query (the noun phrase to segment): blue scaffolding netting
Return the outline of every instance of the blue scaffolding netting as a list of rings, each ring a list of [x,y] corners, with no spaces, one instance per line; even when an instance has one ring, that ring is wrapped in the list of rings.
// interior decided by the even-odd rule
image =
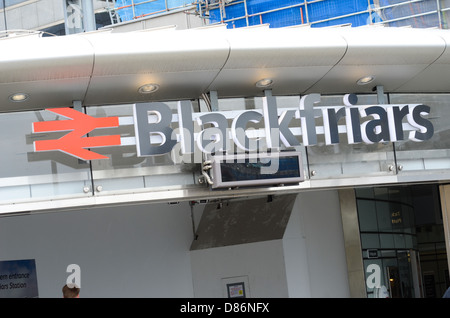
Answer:
[[[320,1],[288,0],[238,0],[234,1],[214,0],[205,1],[187,0],[158,0],[154,1],[142,0],[117,0],[115,9],[122,22],[167,12],[176,9],[191,6],[195,6],[197,13],[211,24],[226,23],[228,28],[236,28],[263,24],[267,24],[275,28],[309,23],[313,27],[320,27],[347,24],[355,27],[375,23],[384,23],[390,26],[435,27],[446,27],[447,14],[439,11],[443,9],[438,7],[436,1],[379,0],[324,0]]]
[[[304,1],[287,0],[283,1],[271,0],[247,0],[246,3],[242,2],[238,2],[225,8],[225,10],[217,9],[210,11],[210,23],[227,22],[229,28],[239,27],[263,24],[268,24],[272,27],[280,27],[310,23],[314,26],[320,27],[341,24],[345,24],[349,23],[355,26],[366,25],[369,21],[368,4],[368,0],[339,0],[325,1],[305,4]],[[335,17],[341,18],[326,21],[314,24],[314,22],[329,19]],[[244,12],[247,11],[247,16]]]
[[[119,16],[122,21],[129,21],[138,18],[150,15],[155,14],[166,12],[173,9],[185,7],[192,4],[196,2],[195,0],[159,0],[155,1],[141,0],[116,0],[115,9]]]

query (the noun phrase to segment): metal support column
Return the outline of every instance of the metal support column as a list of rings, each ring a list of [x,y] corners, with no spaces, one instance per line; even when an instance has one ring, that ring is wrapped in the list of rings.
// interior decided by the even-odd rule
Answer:
[[[376,86],[377,100],[378,104],[386,104],[386,101],[384,93],[384,87],[379,85],[380,86]]]
[[[441,207],[443,222],[444,230],[445,244],[447,256],[447,258],[448,268],[450,272],[450,185],[443,185],[439,186],[440,191]]]
[[[96,30],[96,25],[94,9],[92,0],[81,0],[82,2],[83,18],[84,30],[85,32],[94,31]]]
[[[356,200],[354,189],[341,189],[339,192],[339,196],[342,222],[343,224],[344,242],[345,246],[350,294],[352,298],[367,298],[365,281],[365,277],[360,236]]]

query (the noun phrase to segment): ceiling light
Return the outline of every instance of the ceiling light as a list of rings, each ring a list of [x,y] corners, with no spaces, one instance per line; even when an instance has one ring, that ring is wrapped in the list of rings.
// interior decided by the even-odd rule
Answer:
[[[273,84],[273,80],[269,78],[265,78],[267,79],[262,79],[255,83],[256,87],[262,88],[266,88],[271,86]]]
[[[374,82],[375,76],[366,76],[361,78],[357,81],[358,86],[359,85],[365,85],[371,83],[373,80]]]
[[[28,99],[29,97],[29,95],[25,93],[16,93],[9,96],[9,100],[13,102],[22,102]]]
[[[146,84],[140,87],[139,86],[138,92],[142,94],[150,94],[155,92],[159,89],[159,85],[155,84]]]

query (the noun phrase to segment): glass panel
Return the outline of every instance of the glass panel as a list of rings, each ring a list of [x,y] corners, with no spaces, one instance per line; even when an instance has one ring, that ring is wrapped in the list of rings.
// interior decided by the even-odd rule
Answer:
[[[181,158],[179,143],[175,146],[171,153],[149,157],[137,157],[133,113],[133,105],[128,105],[101,106],[87,107],[87,114],[97,118],[113,116],[118,116],[121,122],[120,127],[116,128],[96,130],[89,134],[93,136],[120,134],[122,142],[129,142],[127,146],[122,146],[99,148],[94,151],[110,158],[110,159],[92,161],[92,172],[97,194],[112,192],[151,188],[156,189],[181,188],[199,186],[197,181],[200,174],[200,164],[203,158],[202,153],[197,149],[195,155]],[[261,110],[262,106],[262,97],[250,98],[218,99],[218,107],[221,112],[250,110],[254,109]],[[283,97],[279,99],[282,108],[289,108],[298,107],[299,97]],[[193,112],[208,112],[205,102],[193,101]],[[176,115],[178,101],[164,102]],[[172,121],[171,128],[177,133],[178,123]],[[194,120],[194,131],[198,132],[202,128]],[[255,130],[261,128],[265,122],[261,122],[254,125]],[[228,121],[228,127],[231,127],[232,117]],[[306,167],[306,154],[303,158],[303,163]],[[231,149],[235,149],[235,146],[231,140]]]
[[[392,234],[380,234],[380,242],[381,248],[394,248],[394,239]]]
[[[180,159],[175,158],[175,152],[179,151],[179,147],[174,147],[171,153],[149,157],[138,157],[136,149],[135,136],[133,117],[133,109],[132,105],[116,105],[110,106],[87,107],[87,113],[94,117],[101,117],[118,116],[121,122],[120,126],[116,128],[96,130],[89,135],[95,136],[102,135],[115,135],[120,134],[122,143],[130,143],[127,145],[115,146],[96,149],[96,152],[109,157],[109,159],[97,160],[92,160],[92,170],[96,194],[98,195],[121,191],[129,192],[141,189],[167,190],[171,189],[191,186],[195,185],[199,175],[200,167],[201,157],[197,164],[194,158],[186,158],[192,163],[179,163]],[[165,102],[174,112],[177,106],[177,102]],[[178,128],[176,123],[172,129]]]
[[[357,198],[361,198],[372,199],[374,198],[374,188],[368,187],[370,188],[361,188],[355,189],[355,193]]]
[[[379,248],[380,246],[379,235],[377,234],[361,233],[361,246],[364,248]]]
[[[363,262],[365,278],[367,295],[368,298],[372,298],[376,297],[377,285],[383,285],[384,280],[383,264],[381,259],[364,259]]]
[[[412,205],[412,192],[410,187],[402,187],[382,187],[370,189],[356,189],[358,216],[360,225],[361,245],[364,263],[367,268],[372,264],[378,264],[381,258],[382,265],[380,266],[381,276],[380,285],[385,285],[390,297],[411,297],[415,295],[411,268],[410,253],[417,249],[417,241],[415,228],[414,211]],[[372,266],[372,271],[366,272],[366,284],[368,297],[378,297],[380,291],[373,287],[372,281],[376,274]],[[421,250],[421,259],[424,254],[426,247],[423,243]],[[372,249],[378,249],[369,253]],[[376,219],[372,216],[376,214]]]
[[[378,219],[378,223],[379,231],[382,232],[391,232],[392,230],[392,226],[395,221],[398,217],[396,214],[397,213],[393,208],[393,203],[392,203],[381,201],[376,202],[376,203]]]
[[[377,202],[370,200],[366,200],[358,199],[357,202],[358,215],[360,230],[361,232],[370,231],[378,231],[377,220],[377,216],[375,204]]]
[[[250,97],[248,98],[241,98],[219,99],[218,102],[218,108],[220,112],[235,111],[239,112],[250,110],[255,110],[259,112],[263,112],[263,97]],[[275,98],[277,107],[279,111],[277,115],[280,115],[283,109],[289,109],[298,110],[300,103],[300,96],[276,96]],[[307,169],[307,156],[305,148],[302,144],[297,146],[291,147],[289,149],[294,149],[302,153],[303,167]],[[293,134],[297,137],[298,142],[301,143],[301,137],[296,135],[295,130],[300,127],[300,120],[298,119],[292,118],[289,124],[289,129],[294,130]],[[264,120],[262,120],[258,123],[251,124],[253,129],[264,129],[265,125]],[[260,147],[259,150],[264,151],[266,146],[265,139],[261,138],[259,142]],[[208,111],[202,100],[200,100],[200,110],[203,112]],[[285,145],[280,141],[279,147],[282,151],[287,149]],[[231,140],[232,149],[237,149],[235,146],[233,141]],[[230,118],[228,124],[231,128],[231,122],[233,118]],[[305,178],[308,178],[308,173],[305,173]],[[242,153],[242,150],[237,151]]]
[[[349,144],[346,131],[339,131],[339,144],[326,145],[324,135],[322,134],[317,134],[317,146],[307,146],[309,166],[310,172],[314,171],[314,175],[310,179],[317,179],[340,178],[362,176],[387,176],[395,174],[390,168],[394,163],[394,157],[393,146],[391,142],[369,144],[363,143]],[[338,106],[343,105],[343,96],[321,96],[321,102],[316,106]],[[377,99],[375,95],[358,95],[358,103],[354,106],[363,105],[372,105],[377,104]],[[322,116],[316,119],[316,128],[323,127]],[[338,121],[338,126],[345,126],[345,117]],[[361,124],[370,118],[361,118]]]
[[[34,152],[33,141],[61,138],[67,132],[51,133],[32,133],[32,122],[49,121],[58,119],[56,115],[47,111],[32,112],[10,113],[0,114],[0,135],[5,137],[0,139],[0,146],[3,150],[0,159],[0,203],[13,203],[31,199],[35,200],[40,199],[91,195],[91,183],[89,164],[79,160],[60,151]]]
[[[420,142],[416,142],[409,140],[401,141],[395,143],[395,147],[397,163],[402,168],[399,172],[399,176],[416,176],[422,179],[448,179],[450,172],[450,127],[448,119],[450,118],[450,109],[448,105],[450,101],[450,95],[446,94],[416,94],[412,95],[406,94],[391,94],[390,99],[391,103],[406,104],[423,104],[431,107],[430,115],[423,117],[428,119],[433,124],[434,130],[434,134],[431,139]]]
[[[382,187],[378,187],[380,188],[374,188],[374,197],[378,200],[389,200],[389,195],[390,189],[388,188]]]
[[[405,243],[405,239],[403,234],[395,234],[393,235],[394,239],[394,244],[396,249],[402,249],[406,247]]]
[[[218,99],[218,107],[219,111],[233,111],[231,110],[240,111],[254,109],[262,109],[263,105],[263,102],[261,97],[251,97],[247,98],[236,98],[222,99]],[[203,112],[205,108],[201,108]]]
[[[300,101],[300,96],[277,96],[276,99],[277,107],[279,111],[279,115],[281,109],[299,109]],[[305,179],[309,179],[308,166],[308,156],[305,145],[301,144],[301,145],[293,147],[297,151],[302,152],[303,167],[305,171]],[[290,123],[289,126],[290,129],[297,129],[301,126],[300,124],[300,120],[293,118]],[[280,140],[280,149],[285,150],[286,148]],[[303,142],[300,136],[296,139],[301,143]],[[255,105],[258,109],[259,103]],[[261,106],[262,108],[262,103]]]
[[[379,250],[380,257],[387,258],[395,258],[396,256],[396,251],[394,250],[381,250],[380,252]]]
[[[417,248],[416,236],[412,235],[405,235],[405,243],[407,247],[413,249],[413,248]]]

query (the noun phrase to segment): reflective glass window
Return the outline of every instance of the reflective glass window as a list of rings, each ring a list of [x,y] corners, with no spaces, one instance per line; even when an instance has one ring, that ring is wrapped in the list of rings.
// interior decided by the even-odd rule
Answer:
[[[450,102],[450,94],[390,94],[390,104],[409,104],[423,104],[430,107],[430,114],[424,117],[432,123],[434,129],[434,133],[431,139],[420,142],[416,142],[409,140],[394,143],[397,161],[397,165],[402,169],[399,172],[399,178],[411,176],[425,180],[430,179],[444,179],[449,177],[450,173],[450,127],[448,119],[450,118],[450,109],[448,105]]]
[[[368,177],[373,176],[384,176],[395,175],[391,168],[395,161],[392,143],[388,142],[368,144],[366,143],[349,143],[346,130],[339,130],[339,143],[326,145],[323,133],[317,136],[318,141],[317,145],[307,146],[308,159],[310,172],[315,171],[311,177],[314,180],[321,179],[338,178],[359,176],[363,175]],[[344,107],[343,96],[321,96],[321,102],[316,106],[340,106]],[[377,95],[358,95],[358,101],[354,106],[371,105],[377,105]],[[322,116],[316,119],[316,127],[323,127]],[[345,117],[338,120],[338,125],[345,126]],[[360,118],[360,123],[370,120],[370,118]]]
[[[199,165],[202,158],[195,158],[191,156],[185,156],[182,163],[180,156],[180,147],[176,146],[171,152],[162,155],[139,157],[137,155],[133,114],[133,105],[116,105],[110,106],[87,107],[87,114],[96,117],[107,117],[118,116],[122,122],[118,128],[103,129],[92,132],[91,136],[108,135],[121,135],[123,145],[96,149],[98,153],[105,155],[108,159],[92,161],[92,171],[94,182],[94,188],[96,195],[109,194],[113,192],[127,192],[146,189],[163,190],[176,189],[198,185]],[[175,114],[177,102],[167,102],[166,104]],[[173,129],[177,129],[178,125],[174,124]]]
[[[45,198],[84,196],[91,194],[91,187],[90,168],[88,163],[66,154],[60,151],[34,152],[33,142],[39,140],[57,139],[62,137],[66,132],[40,133],[32,133],[32,122],[57,120],[58,116],[48,111],[35,111],[31,112],[9,113],[0,114],[0,146],[2,150],[0,157],[0,203],[17,202],[30,199],[37,200]]]

